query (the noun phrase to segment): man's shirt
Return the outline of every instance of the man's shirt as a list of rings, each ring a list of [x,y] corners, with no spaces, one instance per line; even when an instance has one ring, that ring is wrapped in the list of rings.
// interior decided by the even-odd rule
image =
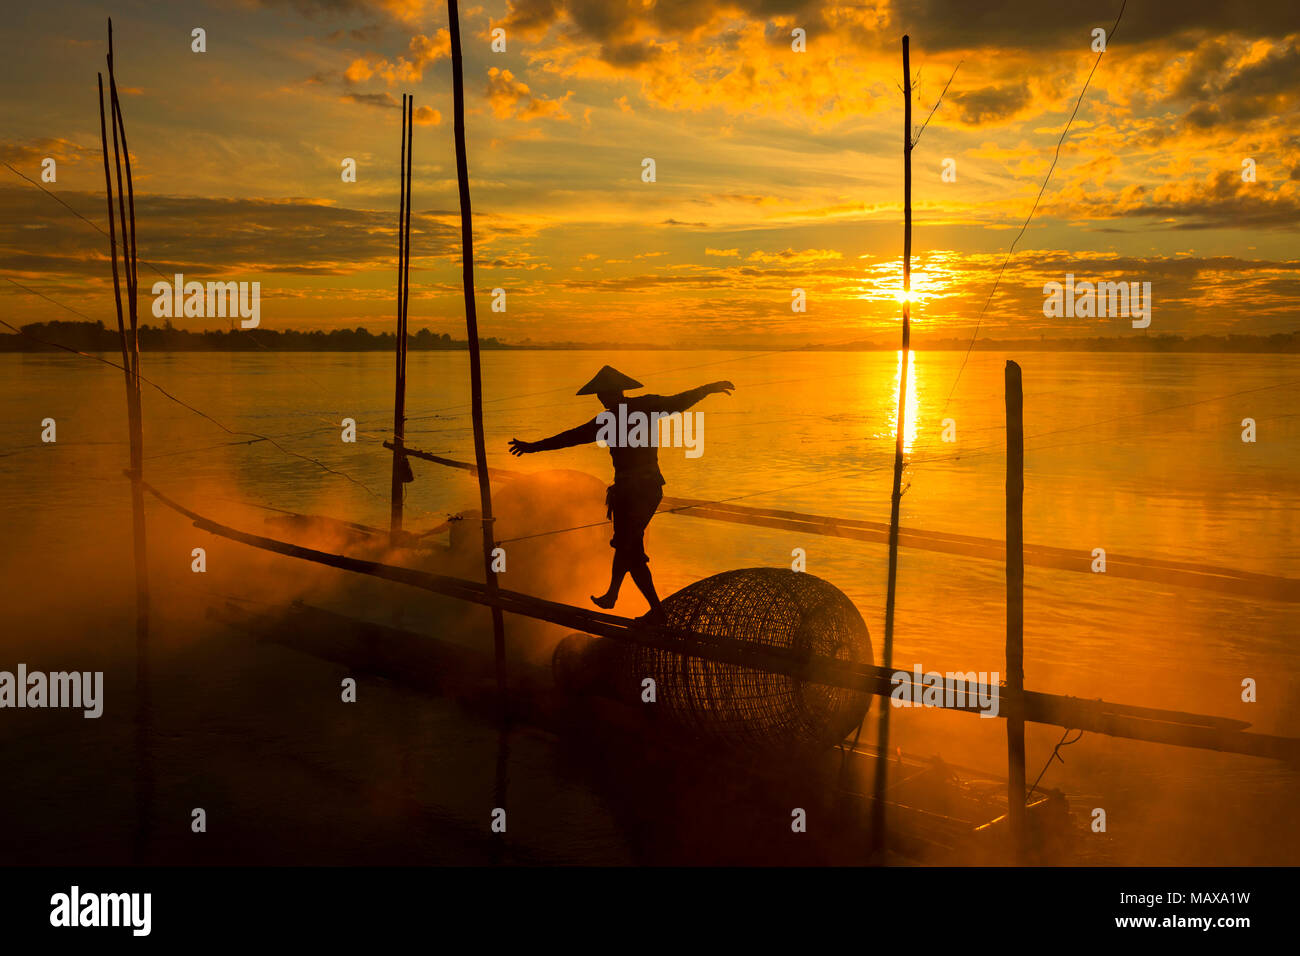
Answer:
[[[665,483],[658,466],[657,424],[652,417],[655,413],[662,415],[684,412],[710,393],[707,385],[670,396],[644,395],[623,399],[610,410],[577,427],[536,443],[537,451],[552,450],[595,442],[600,436],[603,422],[610,420],[601,416],[613,416],[615,437],[620,413],[619,404],[626,407],[625,417],[629,417],[635,412],[642,412],[647,418],[646,443],[626,447],[611,441],[609,448],[615,470],[615,482],[644,481],[660,485]]]

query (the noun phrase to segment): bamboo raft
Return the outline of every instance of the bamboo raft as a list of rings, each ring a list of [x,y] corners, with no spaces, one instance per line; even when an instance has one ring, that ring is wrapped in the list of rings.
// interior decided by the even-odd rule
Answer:
[[[695,743],[666,734],[646,709],[599,696],[575,695],[556,688],[549,669],[515,662],[508,687],[515,723],[538,728],[575,756],[615,811],[635,861],[659,864],[860,864],[874,849],[870,831],[871,785],[881,758],[869,745],[795,755],[779,765],[738,750],[701,750]],[[255,607],[251,602],[234,600],[208,608],[209,618],[260,643],[273,644],[346,667],[350,673],[383,678],[425,695],[453,697],[488,721],[495,719],[492,655],[484,649],[303,604]],[[1003,863],[1006,838],[1005,782],[940,759],[899,753],[889,756],[896,780],[886,797],[891,829],[891,849],[886,863]],[[1102,862],[1109,842],[1072,839],[1084,826],[1059,790],[1042,788],[1027,803],[1037,860],[1059,862]],[[803,808],[812,822],[806,835],[770,823],[787,817],[792,806]],[[689,806],[690,813],[666,814],[673,806]],[[762,842],[751,838],[759,830],[767,834]]]
[[[618,641],[626,641],[691,657],[736,664],[756,670],[863,692],[889,698],[902,683],[919,698],[924,689],[907,674],[872,665],[852,665],[830,658],[798,657],[780,649],[708,635],[693,634],[499,588],[494,598],[480,582],[315,549],[232,528],[195,513],[143,481],[143,487],[160,502],[193,522],[195,528],[266,551],[394,582],[430,592]],[[944,708],[979,714],[978,695],[999,702],[999,716],[1004,716],[1008,705],[1021,705],[1027,721],[1145,741],[1291,761],[1300,761],[1300,739],[1247,732],[1248,721],[1035,692],[1012,693],[1004,686],[956,680],[954,688],[968,703]]]

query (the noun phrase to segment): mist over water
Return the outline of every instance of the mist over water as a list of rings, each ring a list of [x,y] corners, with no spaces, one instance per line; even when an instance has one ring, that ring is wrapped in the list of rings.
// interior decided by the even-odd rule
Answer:
[[[540,439],[588,420],[600,407],[575,389],[607,361],[664,395],[726,377],[738,391],[704,400],[704,455],[661,450],[667,495],[887,522],[898,355],[893,353],[491,352],[483,354],[489,463],[496,468],[549,473],[539,482],[494,482],[499,538],[578,528],[510,544],[504,587],[583,606],[608,583],[609,527],[579,528],[603,520],[609,453],[593,446],[511,460],[506,441]],[[1025,369],[1026,543],[1184,561],[1300,578],[1296,397],[1300,363],[1295,356],[1033,354],[1013,356]],[[109,670],[104,736],[125,732],[134,640],[126,431],[121,373],[69,355],[2,355],[0,513],[7,535],[0,562],[8,596],[0,666]],[[349,550],[346,536],[295,535],[254,504],[387,527],[390,453],[379,445],[392,431],[392,357],[381,354],[145,354],[143,374],[238,432],[256,432],[355,479],[356,484],[261,441],[225,432],[144,386],[146,478],[183,505],[236,527],[330,550]],[[257,551],[206,534],[149,500],[149,540],[155,648],[192,681],[160,692],[159,709],[181,719],[198,708],[208,715],[174,744],[216,781],[245,773],[232,741],[256,732],[255,753],[297,752],[307,699],[335,700],[342,671],[276,648],[239,645],[204,610],[227,597],[308,604],[452,638],[465,629],[490,646],[488,615],[399,587]],[[1028,566],[1025,593],[1025,686],[1037,690],[1244,719],[1263,732],[1300,735],[1296,604]],[[1267,761],[1086,735],[1042,779],[1081,807],[1106,807],[1108,854],[1125,863],[1295,863],[1300,839],[1292,814],[1298,775]],[[914,354],[915,400],[902,520],[904,527],[1003,538],[1003,355],[974,352],[949,403],[961,353]],[[808,570],[842,588],[864,615],[879,657],[887,554],[879,544],[659,514],[645,539],[661,595],[731,567],[789,566],[794,547],[807,551]],[[901,557],[894,662],[899,669],[1004,671],[1005,584],[999,563],[904,548]],[[372,695],[370,768],[331,769],[374,780],[374,805],[397,820],[405,791],[436,793],[450,820],[472,817],[473,787],[460,794],[448,778],[489,779],[492,734],[447,704],[385,690]],[[407,444],[453,459],[473,460],[464,354],[414,351],[408,358]],[[97,763],[76,763],[81,716],[2,713],[0,735],[31,764],[6,809],[10,816],[54,794],[89,792]],[[954,713],[894,711],[893,742],[908,752],[995,773],[1006,768],[1003,724]],[[454,532],[477,546],[477,492],[471,473],[414,461],[405,524],[414,531],[465,515]],[[595,799],[551,768],[531,776],[536,793],[564,789],[585,822],[560,831],[556,854],[590,860],[607,844],[592,838]],[[544,665],[562,629],[507,620],[513,658]],[[316,724],[320,752],[344,747],[359,731],[342,715]],[[1027,769],[1034,780],[1061,732],[1030,724]],[[548,768],[541,744],[521,743],[515,758]],[[629,583],[616,613],[641,614],[643,602]],[[40,445],[40,420],[56,419],[58,443]],[[207,549],[208,574],[190,572],[191,548]],[[357,420],[357,443],[341,442],[342,418]],[[1258,442],[1241,442],[1241,420],[1258,422]],[[1257,681],[1258,703],[1241,702],[1241,681]],[[273,794],[311,792],[289,776]],[[127,760],[125,736],[103,750]],[[957,442],[941,441],[946,418],[954,419]]]

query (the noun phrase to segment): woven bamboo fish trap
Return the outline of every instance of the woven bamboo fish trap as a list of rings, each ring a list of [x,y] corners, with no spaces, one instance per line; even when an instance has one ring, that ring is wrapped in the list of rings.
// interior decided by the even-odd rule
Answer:
[[[806,681],[737,664],[686,656],[662,649],[573,636],[556,651],[557,680],[569,684],[579,656],[597,657],[601,680],[616,698],[640,705],[646,677],[656,682],[653,718],[690,737],[736,749],[802,749],[834,746],[861,722],[869,706],[870,694]],[[769,567],[727,571],[694,583],[662,601],[669,628],[784,649],[797,656],[814,655],[854,663],[872,664],[872,649],[868,629],[854,604],[835,586],[811,574]]]

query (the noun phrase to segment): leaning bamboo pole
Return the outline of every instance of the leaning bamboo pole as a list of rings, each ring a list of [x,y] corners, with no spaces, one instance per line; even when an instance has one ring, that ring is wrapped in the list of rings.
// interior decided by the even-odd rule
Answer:
[[[1232,568],[1107,552],[1107,577],[1147,581],[1229,594],[1239,598],[1254,598],[1300,604],[1300,579],[1264,574]],[[887,545],[890,528],[889,523],[742,505],[733,501],[664,496],[657,513],[792,531],[802,534],[835,537]],[[1005,540],[921,529],[899,527],[899,547],[1005,563]],[[1091,575],[1093,556],[1089,550],[1030,544],[1024,544],[1024,565]],[[473,472],[476,466],[405,445],[406,456],[450,468]],[[489,471],[493,480],[510,481],[529,476],[528,472],[493,467]],[[566,528],[531,535],[538,538],[580,529]],[[391,450],[393,443],[385,441],[383,447]]]
[[[148,637],[149,595],[147,585],[146,542],[143,496],[139,483],[142,478],[143,447],[138,308],[138,267],[133,182],[128,143],[115,78],[110,19],[108,66],[114,121],[115,155],[117,159],[117,134],[121,139],[121,163],[125,170],[127,217],[124,221],[124,243],[123,252],[128,280],[128,314],[130,327],[131,379],[130,399],[134,414],[133,434],[131,444],[131,459],[135,552],[140,573],[137,578],[138,605],[143,610],[138,614],[137,633],[139,662],[143,665],[147,659],[145,644]],[[122,170],[119,166],[119,205],[122,200]],[[127,249],[125,227],[129,222],[129,250]]]
[[[1256,598],[1300,604],[1300,579],[1218,566],[1107,552],[1107,576],[1221,592],[1241,598]],[[794,531],[800,533],[888,544],[890,527],[888,523],[737,504],[733,501],[664,496],[657,513]],[[921,529],[899,527],[899,547],[956,555],[1005,563],[1005,540]],[[1092,555],[1088,550],[1042,545],[1024,544],[1024,563],[1028,566],[1091,574]],[[475,464],[437,455],[405,445],[407,456],[442,466],[472,472]],[[493,480],[510,481],[526,477],[531,473],[494,467],[489,470]],[[531,535],[541,537],[579,529],[565,528]],[[383,447],[391,450],[393,444],[385,440]]]
[[[1220,592],[1240,598],[1255,598],[1300,604],[1300,579],[1257,573],[1226,567],[1107,552],[1107,577],[1138,580]],[[890,527],[888,523],[742,505],[733,501],[664,496],[657,513],[792,531],[887,545]],[[956,555],[1005,563],[1005,540],[921,529],[899,527],[899,547]],[[1090,574],[1093,557],[1089,550],[1030,544],[1024,544],[1024,564],[1028,566]],[[446,467],[474,472],[475,465],[405,446],[406,455]],[[489,470],[493,480],[513,481],[531,473],[494,467]],[[541,537],[579,529],[569,528],[537,533],[531,537]],[[383,447],[392,449],[392,443],[385,440]]]
[[[114,296],[127,398],[129,427],[130,434],[134,434],[134,414],[131,398],[133,387],[131,358],[129,353],[125,331],[117,256],[116,221],[113,204],[113,191],[110,167],[104,101],[102,74],[97,74],[99,87],[99,102],[102,150],[106,189],[110,247],[110,260],[113,280]]]
[[[143,491],[143,445],[138,322],[138,268],[133,183],[129,151],[115,77],[111,18],[108,22],[109,121],[117,180],[117,199],[122,231],[123,274],[126,286],[129,335],[123,318],[113,215],[113,184],[108,161],[108,135],[105,124],[102,74],[99,79],[101,137],[108,201],[114,293],[125,375],[129,433],[133,539],[136,592],[136,741],[138,812],[133,851],[138,862],[146,855],[153,800],[153,777],[149,746],[152,720],[149,649],[150,598],[148,584],[147,545]]]
[[[408,136],[413,108],[413,96],[404,93],[402,104],[402,144],[399,171],[399,197],[397,323],[395,339],[396,370],[395,377],[394,429],[391,488],[390,536],[392,545],[397,546],[401,537],[403,521],[403,490],[409,465],[404,452],[404,438],[407,350],[407,308],[409,297],[410,168],[412,137]]]
[[[461,219],[463,282],[470,368],[472,413],[475,455],[480,493],[482,537],[486,587],[490,596],[498,590],[493,554],[495,545],[490,480],[486,457],[482,404],[482,382],[474,281],[472,219],[465,138],[463,66],[457,0],[447,0],[452,60],[454,129]],[[506,675],[504,621],[500,605],[492,603],[492,614],[497,685],[503,716],[506,704]]]
[[[1023,400],[1021,367],[1008,359],[1005,369],[1005,395],[1007,442],[1006,483],[1006,602],[1005,678],[1009,699],[1009,711],[1006,716],[1008,764],[1008,819],[1012,840],[1012,854],[1017,862],[1025,861],[1028,849],[1025,777],[1025,723],[1022,703],[1024,680],[1023,647],[1024,593],[1023,522],[1024,461]]]
[[[904,232],[902,338],[899,365],[899,381],[895,430],[896,438],[892,485],[885,620],[882,654],[882,666],[889,670],[892,665],[898,558],[901,492],[907,412],[906,403],[910,348],[910,262],[912,219],[911,198],[911,89],[909,47],[909,37],[905,34],[902,38],[904,109]],[[885,817],[888,759],[878,761],[875,781],[874,830],[878,846],[883,850],[885,843]],[[882,707],[878,722],[878,750],[883,756],[889,753],[890,707]]]

